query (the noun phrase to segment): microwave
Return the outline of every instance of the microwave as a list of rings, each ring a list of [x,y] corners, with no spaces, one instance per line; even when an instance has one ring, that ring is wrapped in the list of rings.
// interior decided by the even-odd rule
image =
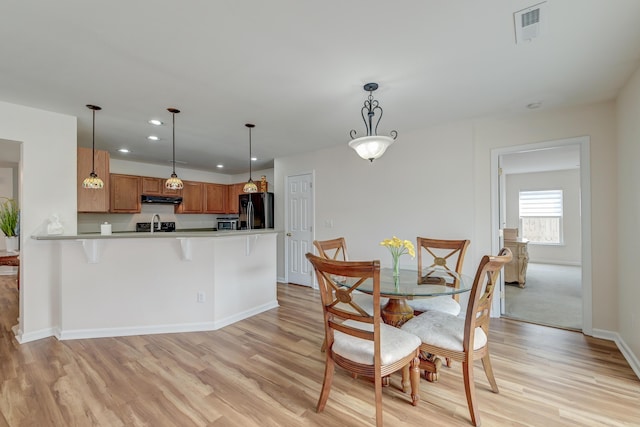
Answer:
[[[217,220],[217,227],[218,231],[229,230],[237,230],[237,226],[238,220],[236,219],[228,219],[226,218],[224,219],[221,218]]]

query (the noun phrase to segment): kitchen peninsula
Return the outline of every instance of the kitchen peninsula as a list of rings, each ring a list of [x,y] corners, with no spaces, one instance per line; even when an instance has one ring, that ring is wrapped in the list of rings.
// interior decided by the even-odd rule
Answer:
[[[49,245],[58,275],[59,306],[56,336],[60,339],[89,338],[160,333],[214,330],[278,306],[276,290],[276,232],[272,229],[242,231],[149,233],[124,232],[107,235],[95,234],[31,236],[42,245]]]

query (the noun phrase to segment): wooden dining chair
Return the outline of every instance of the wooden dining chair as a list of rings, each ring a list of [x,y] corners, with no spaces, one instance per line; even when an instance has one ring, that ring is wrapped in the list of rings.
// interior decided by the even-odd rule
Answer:
[[[411,319],[402,326],[402,330],[419,336],[422,342],[421,351],[428,354],[437,354],[461,362],[466,396],[472,424],[477,427],[481,424],[475,394],[475,387],[473,371],[474,360],[481,359],[488,380],[494,393],[498,393],[498,387],[493,372],[490,360],[488,343],[490,315],[492,301],[498,282],[500,272],[505,264],[512,260],[512,252],[508,249],[503,247],[498,256],[484,256],[480,262],[473,282],[465,319],[438,311],[428,311]]]
[[[376,425],[382,427],[382,378],[402,369],[402,389],[405,393],[411,385],[411,402],[415,407],[419,400],[420,373],[419,368],[419,350],[421,343],[418,337],[382,322],[380,304],[380,261],[346,261],[328,260],[307,252],[306,256],[314,268],[320,290],[324,319],[325,336],[327,344],[324,379],[316,411],[320,412],[324,409],[330,392],[336,364],[353,374],[373,378],[375,391]],[[373,315],[368,313],[353,299],[353,294],[365,281],[373,281]],[[342,278],[340,283],[336,283],[336,277]]]
[[[316,248],[320,257],[327,259],[349,261],[345,237],[339,237],[333,239],[321,241],[317,240],[313,240],[313,244]],[[370,295],[358,291],[354,292],[354,297],[360,306],[366,310],[369,314],[373,314],[373,301]],[[383,306],[388,302],[388,298],[381,298],[380,301],[381,306]],[[320,351],[324,351],[326,347],[326,343],[324,341]]]
[[[450,240],[434,239],[422,237],[417,237],[418,283],[428,283],[432,278],[429,273],[425,274],[423,269],[434,268],[443,269],[457,273],[458,275],[462,273],[462,268],[466,252],[470,242],[469,240]],[[458,293],[451,296],[442,296],[431,298],[414,299],[407,302],[413,308],[414,312],[419,313],[432,310],[442,311],[457,316],[461,310]],[[449,278],[445,279],[447,285],[455,288],[459,287],[459,280],[456,275],[452,274]]]
[[[328,259],[348,261],[348,257],[346,243],[344,237],[341,237],[333,239],[321,241],[317,240],[313,240],[313,244],[316,248],[318,252],[319,256]]]

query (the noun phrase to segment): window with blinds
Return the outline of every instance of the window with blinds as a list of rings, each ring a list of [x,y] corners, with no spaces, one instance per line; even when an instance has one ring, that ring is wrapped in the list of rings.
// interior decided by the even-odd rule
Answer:
[[[563,190],[540,190],[536,191],[519,191],[519,206],[520,228],[523,238],[528,239],[531,243],[546,244],[562,244],[563,193]]]

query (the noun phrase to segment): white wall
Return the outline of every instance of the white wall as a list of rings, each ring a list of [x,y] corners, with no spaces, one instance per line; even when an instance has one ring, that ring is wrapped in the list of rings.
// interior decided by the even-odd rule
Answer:
[[[67,233],[76,234],[76,137],[77,133],[75,117],[0,102],[0,138],[21,142],[20,179],[21,234],[20,239],[21,256],[20,323],[19,339],[29,340],[52,335],[54,326],[59,323],[59,314],[54,303],[59,299],[59,278],[53,262],[56,256],[50,247],[44,247],[28,237],[42,231],[50,214],[57,213]]]
[[[636,357],[640,358],[640,314],[638,307],[640,296],[638,257],[640,253],[640,170],[638,166],[640,159],[640,67],[635,73],[622,91],[618,101],[617,109],[618,129],[618,149],[619,209],[617,213],[618,227],[617,232],[619,244],[618,257],[616,266],[619,272],[617,284],[619,334]],[[612,216],[610,221],[615,222],[616,216]]]
[[[453,123],[413,133],[401,133],[396,143],[389,148],[383,157],[371,163],[362,159],[344,142],[334,148],[301,155],[276,159],[275,167],[276,207],[276,224],[284,224],[285,176],[309,172],[315,172],[314,194],[316,211],[315,226],[315,238],[321,240],[341,236],[346,237],[350,258],[355,259],[380,259],[382,264],[389,266],[391,259],[387,249],[379,245],[380,240],[394,236],[414,241],[418,235],[445,238],[465,238],[473,235],[474,202],[473,189],[473,151],[471,127],[462,123]],[[278,276],[284,277],[284,236],[280,236]],[[416,269],[416,261],[407,256],[401,258],[401,265]],[[473,273],[475,260],[471,254],[464,270]],[[479,243],[472,241],[469,254]],[[326,221],[333,222],[333,228],[327,228]]]
[[[519,228],[519,191],[558,189],[563,190],[563,214],[562,225],[563,243],[559,245],[540,245],[528,243],[529,262],[554,263],[572,265],[581,265],[581,234],[580,203],[580,173],[579,169],[568,170],[547,172],[512,174],[506,176],[506,187],[505,191],[506,203],[506,227],[511,228]]]
[[[396,144],[390,147],[383,157],[371,164],[361,159],[343,143],[334,148],[298,156],[277,159],[275,165],[277,194],[276,222],[284,225],[284,176],[315,171],[316,239],[345,236],[353,257],[381,259],[383,265],[389,263],[389,255],[377,243],[383,238],[394,234],[401,238],[414,239],[418,235],[448,238],[463,237],[470,238],[471,242],[464,269],[473,272],[481,256],[491,252],[491,149],[589,135],[591,143],[592,243],[597,255],[597,264],[582,266],[591,270],[593,281],[593,327],[611,331],[618,330],[618,287],[610,285],[617,282],[617,250],[615,217],[617,213],[617,180],[615,103],[609,102],[566,109],[530,111],[524,114],[457,122],[400,135]],[[280,236],[278,277],[284,277],[284,243]],[[334,228],[328,229],[324,225],[326,219],[333,219]],[[407,257],[403,264],[411,264]]]

